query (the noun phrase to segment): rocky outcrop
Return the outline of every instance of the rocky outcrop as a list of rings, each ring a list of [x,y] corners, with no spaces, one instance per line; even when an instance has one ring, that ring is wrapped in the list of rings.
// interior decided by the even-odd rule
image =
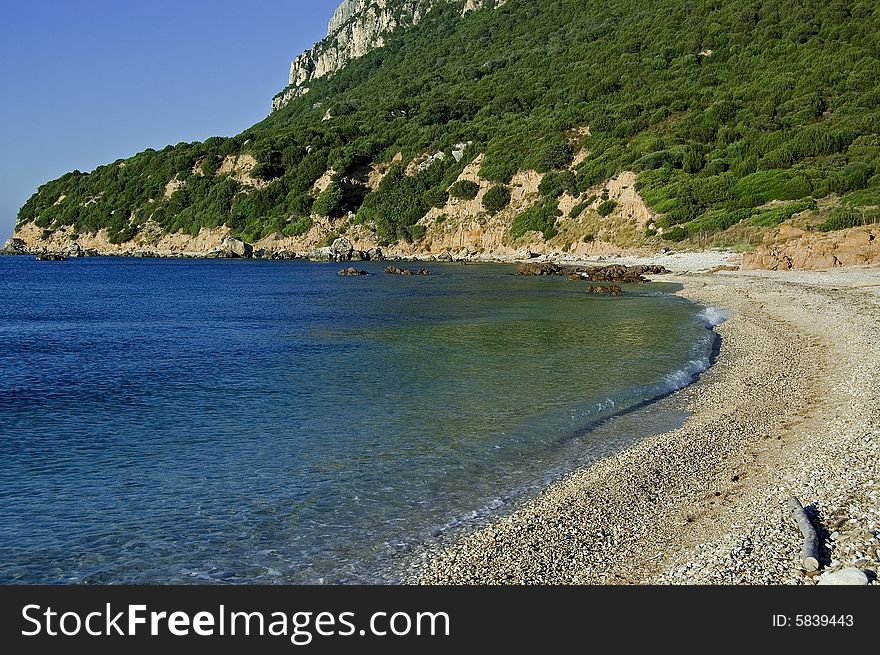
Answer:
[[[6,241],[2,250],[0,250],[0,254],[7,255],[22,255],[28,253],[27,243],[22,238],[13,237]]]
[[[237,258],[250,258],[253,253],[253,246],[239,239],[231,237],[227,237],[222,240],[222,245],[226,252]]]
[[[752,252],[743,255],[742,269],[787,270],[792,269],[823,270],[841,266],[864,265],[880,265],[880,226],[873,225],[826,233],[809,232],[783,224],[775,236]]]
[[[291,64],[289,76],[289,86],[273,99],[272,110],[276,111],[286,105],[294,98],[305,94],[311,81],[339,70],[352,60],[362,56],[374,49],[383,47],[388,37],[395,31],[411,27],[419,23],[429,11],[439,4],[453,2],[462,3],[462,14],[487,6],[502,6],[506,0],[448,0],[344,0],[336,10],[330,20],[327,37],[299,56]]]
[[[606,266],[592,267],[569,265],[561,265],[551,262],[526,262],[520,264],[517,269],[516,274],[522,276],[568,276],[574,280],[587,280],[593,282],[619,282],[631,284],[643,283],[648,281],[645,275],[660,275],[670,273],[665,267],[658,265],[641,265],[630,267],[618,264]]]

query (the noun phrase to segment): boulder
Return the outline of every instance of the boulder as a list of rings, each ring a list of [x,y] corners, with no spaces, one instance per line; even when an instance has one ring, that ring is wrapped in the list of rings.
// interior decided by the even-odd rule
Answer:
[[[253,253],[253,246],[239,239],[228,236],[222,240],[221,244],[222,248],[235,257],[242,258],[250,258]]]
[[[335,261],[350,261],[354,248],[352,242],[348,239],[344,237],[340,237],[333,241],[332,245],[330,247],[330,252],[331,258]]]
[[[330,245],[329,247],[318,248],[309,253],[308,258],[313,261],[334,261],[334,255]]]
[[[447,249],[435,256],[435,260],[439,262],[453,262],[453,256],[450,250]]]
[[[84,255],[83,250],[79,244],[75,242],[70,244],[67,252],[68,256],[74,258],[83,257]]]
[[[367,253],[357,250],[351,250],[350,261],[364,261],[369,259]]]
[[[854,586],[864,586],[868,584],[868,578],[864,571],[855,567],[848,567],[835,571],[829,571],[822,574],[818,581],[817,585]]]
[[[376,247],[368,250],[367,253],[367,257],[369,261],[383,261],[385,258],[383,252],[380,247]]]
[[[94,257],[99,256],[97,249],[84,249],[83,254],[84,252],[84,256],[89,257]]]

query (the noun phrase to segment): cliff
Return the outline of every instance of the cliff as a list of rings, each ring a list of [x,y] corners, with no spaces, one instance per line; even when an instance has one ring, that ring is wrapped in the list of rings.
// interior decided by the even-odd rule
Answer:
[[[388,37],[396,31],[406,29],[418,24],[427,13],[437,5],[443,3],[462,3],[462,0],[344,0],[330,19],[327,36],[311,49],[304,52],[291,62],[287,87],[272,100],[272,111],[276,111],[307,92],[311,81],[340,70],[348,63],[374,49],[383,47]],[[488,6],[502,6],[507,0],[463,0],[462,14]]]

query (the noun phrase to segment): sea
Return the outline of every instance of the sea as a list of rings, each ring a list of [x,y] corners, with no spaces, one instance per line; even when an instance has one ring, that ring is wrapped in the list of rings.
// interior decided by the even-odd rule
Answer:
[[[339,277],[340,264],[279,261],[88,258],[48,263],[21,256],[0,258],[0,583],[37,584],[355,584],[399,581],[425,546],[502,514],[546,484],[644,436],[675,427],[685,417],[654,411],[655,401],[693,383],[711,364],[719,341],[712,328],[723,316],[675,295],[672,284],[629,285],[618,298],[585,294],[585,284],[563,278],[517,277],[508,265],[400,264],[431,269],[432,276],[384,275],[382,262],[359,264],[370,276]]]

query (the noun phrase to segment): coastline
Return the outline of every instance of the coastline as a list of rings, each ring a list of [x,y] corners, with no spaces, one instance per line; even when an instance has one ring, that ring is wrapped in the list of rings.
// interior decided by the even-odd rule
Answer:
[[[651,437],[557,481],[507,515],[430,550],[411,582],[426,584],[814,584],[824,572],[857,565],[873,582],[880,567],[880,479],[880,407],[876,379],[880,356],[875,346],[880,336],[880,272],[875,269],[836,269],[826,272],[746,272],[665,276],[662,280],[682,283],[681,296],[731,311],[730,319],[716,328],[722,342],[717,362],[698,382],[662,401],[691,412],[682,428]],[[800,537],[784,506],[792,494],[815,508],[826,539],[820,570],[814,574],[799,569]]]

